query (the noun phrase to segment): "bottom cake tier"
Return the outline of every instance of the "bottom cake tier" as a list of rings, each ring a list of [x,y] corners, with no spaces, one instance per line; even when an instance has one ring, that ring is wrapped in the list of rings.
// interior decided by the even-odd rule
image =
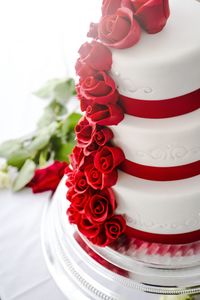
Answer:
[[[189,216],[189,207],[192,201],[190,199],[193,194],[189,195],[189,192],[186,186],[186,182],[193,182],[193,187],[190,191],[193,191],[196,196],[196,214],[198,211],[198,203],[197,198],[200,193],[196,195],[197,185],[199,178],[182,182],[180,190],[184,197],[188,196],[187,210],[183,206],[185,197],[180,204],[180,197],[177,197],[176,209],[172,202],[175,201],[176,197],[173,192],[174,198],[166,197],[166,195],[173,195],[168,190],[163,188],[166,183],[160,183],[159,193],[154,192],[154,197],[150,192],[155,187],[156,183],[134,178],[129,179],[134,181],[129,187],[133,186],[131,190],[137,191],[136,195],[140,193],[140,197],[133,197],[133,194],[128,196],[128,191],[125,178],[130,175],[120,172],[118,183],[115,188],[117,198],[120,198],[120,203],[118,209],[120,213],[132,214],[134,219],[136,208],[140,209],[141,216],[146,217],[146,223],[150,218],[155,221],[156,224],[163,224],[162,233],[170,232],[176,233],[176,227],[174,231],[172,225],[170,231],[167,231],[167,226],[165,227],[171,220],[171,216],[175,223],[180,215],[182,216],[182,208],[185,216]],[[122,253],[124,258],[129,258],[151,264],[179,268],[188,265],[196,265],[200,260],[200,240],[192,243],[190,242],[182,244],[178,243],[174,244],[156,242],[144,240],[142,238],[133,236],[131,237],[125,235],[110,247],[103,248],[97,247],[88,242],[86,238],[82,237],[95,251],[100,252],[103,250],[104,254],[114,257],[113,253]],[[67,188],[65,184],[66,177],[64,177],[54,197],[58,203],[60,214],[60,221],[64,231],[65,229],[67,235],[68,219],[66,212],[70,203],[66,198]],[[140,200],[142,195],[146,196],[145,201],[141,204]],[[129,201],[130,206],[125,208],[125,203]],[[187,195],[183,192],[186,190],[188,191]],[[152,200],[151,205],[147,203]],[[158,205],[159,200],[163,202]],[[147,226],[143,229],[147,230]],[[196,191],[193,190],[196,186]],[[195,213],[195,208],[192,212]],[[171,201],[171,207],[169,204]],[[170,183],[168,183],[169,188]],[[197,227],[192,227],[193,229]]]

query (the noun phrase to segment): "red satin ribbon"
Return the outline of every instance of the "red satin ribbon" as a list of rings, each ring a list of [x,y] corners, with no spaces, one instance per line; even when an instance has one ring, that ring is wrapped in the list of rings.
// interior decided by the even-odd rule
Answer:
[[[174,235],[168,234],[157,234],[145,232],[135,229],[131,227],[127,226],[125,231],[126,235],[130,237],[131,238],[135,238],[140,240],[149,242],[153,243],[170,244],[186,244],[195,242],[200,240],[200,230],[195,231],[187,233],[181,234],[172,234]]]
[[[190,164],[178,166],[168,167],[157,167],[147,166],[135,163],[128,160],[126,160],[120,165],[120,169],[124,172],[130,175],[144,179],[156,181],[168,181],[179,180],[188,178],[200,175],[200,160]]]
[[[178,97],[165,100],[143,100],[135,99],[120,95],[120,102],[125,113],[131,115],[143,118],[151,118],[156,119],[173,117],[186,114],[191,112],[200,108],[200,89],[199,89],[191,93]]]

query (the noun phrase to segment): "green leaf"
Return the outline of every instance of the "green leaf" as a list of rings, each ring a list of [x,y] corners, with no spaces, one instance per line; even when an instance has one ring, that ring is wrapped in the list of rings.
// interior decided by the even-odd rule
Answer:
[[[38,96],[39,98],[46,99],[53,98],[55,86],[60,83],[60,79],[54,79],[47,81],[44,86],[39,89],[39,90],[34,93],[34,95]]]
[[[69,157],[68,159],[69,154],[71,154],[74,147],[74,143],[72,143],[68,142],[70,143],[60,145],[59,149],[55,152],[55,159],[61,161],[65,161],[69,162]]]
[[[26,160],[26,161],[22,167],[18,175],[13,184],[12,188],[15,192],[20,190],[26,186],[31,180],[33,178],[36,167],[35,163],[31,160]]]
[[[37,127],[40,128],[42,128],[49,125],[54,121],[56,120],[56,116],[54,112],[51,107],[47,106],[49,107],[46,107],[42,116],[37,123]]]
[[[17,150],[12,153],[11,152],[8,158],[7,163],[7,164],[11,166],[16,167],[19,169],[20,169],[27,159],[31,157],[32,155],[33,154],[28,151],[29,150],[23,149],[21,149]]]
[[[10,140],[5,142],[0,145],[0,157],[2,157],[8,159],[8,158],[11,154],[12,153],[16,151],[19,151],[22,147],[22,143],[21,145],[20,140]]]
[[[68,79],[70,80],[65,80],[57,84],[54,89],[54,97],[60,104],[65,105],[75,92],[75,83],[73,79]]]
[[[77,113],[72,113],[70,116],[65,119],[63,124],[61,132],[62,138],[65,142],[66,140],[67,134],[73,131],[74,131],[74,129],[81,117],[81,114]]]
[[[49,153],[49,147],[47,147],[41,151],[39,155],[39,166],[41,167],[45,166],[48,159]]]
[[[41,134],[37,136],[30,144],[27,149],[27,150],[31,152],[31,153],[36,152],[42,149],[47,146],[50,140],[51,136],[50,134]]]

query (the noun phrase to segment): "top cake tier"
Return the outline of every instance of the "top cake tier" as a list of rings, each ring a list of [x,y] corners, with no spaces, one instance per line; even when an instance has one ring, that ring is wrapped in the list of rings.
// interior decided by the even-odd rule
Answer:
[[[153,100],[159,100],[168,99],[184,95],[193,91],[199,89],[200,79],[200,1],[196,0],[170,0],[171,15],[165,28],[160,33],[151,35],[144,32],[139,43],[130,48],[122,50],[112,49],[113,59],[111,74],[117,85],[120,94],[134,99]]]

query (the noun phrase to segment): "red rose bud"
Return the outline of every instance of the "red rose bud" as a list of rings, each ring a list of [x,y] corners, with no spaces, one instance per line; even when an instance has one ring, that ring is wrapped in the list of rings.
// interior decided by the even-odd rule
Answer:
[[[75,66],[76,74],[81,77],[82,80],[89,76],[90,76],[94,75],[97,71],[93,69],[87,64],[81,61],[79,57],[79,59],[77,61]]]
[[[74,178],[74,188],[77,193],[82,193],[86,192],[89,186],[88,186],[86,178],[84,173],[78,170],[77,171]]]
[[[98,39],[98,23],[90,23],[90,28],[88,34],[87,32],[87,37],[92,37],[90,38]]]
[[[111,172],[113,173],[106,174],[101,172],[97,169],[95,168],[93,164],[91,164],[86,167],[84,171],[88,183],[93,189],[97,190],[101,190],[105,188],[110,187],[116,184],[118,176],[118,173],[116,169]]]
[[[71,205],[70,206],[67,211],[67,213],[66,211],[70,224],[76,224],[78,223],[80,219],[80,215],[78,211]]]
[[[82,234],[88,238],[94,238],[100,234],[101,228],[101,224],[94,224],[89,221],[86,216],[83,215],[80,219],[78,223],[77,222],[78,229]]]
[[[153,34],[161,31],[164,27],[165,26],[170,14],[169,4],[168,0],[123,0],[125,6],[131,6],[135,16],[144,30],[146,30],[148,33]]]
[[[101,223],[105,222],[108,219],[112,217],[116,208],[116,203],[114,194],[112,190],[113,189],[104,189],[104,190],[97,192],[91,197],[90,198],[86,206],[85,207],[85,214],[87,218],[92,224]]]
[[[121,0],[103,0],[102,9],[102,14],[103,16],[107,15],[111,15],[115,13],[118,8],[120,8],[121,4]]]
[[[137,22],[134,18],[133,16],[133,12],[129,9],[125,7],[118,9],[115,14],[102,17],[99,24],[99,37],[102,42],[106,45],[111,47],[120,49],[124,48],[128,48],[132,46],[138,42],[140,38],[141,32],[140,26],[139,26]]]
[[[114,147],[104,146],[101,150],[96,153],[94,160],[94,164],[95,166],[100,172],[105,173],[107,174],[111,172],[119,165],[124,161],[125,157],[123,151],[119,148],[118,147]]]
[[[38,193],[48,191],[55,191],[57,187],[65,172],[65,170],[68,165],[66,162],[62,162],[56,161],[53,164],[45,168],[36,170],[33,178],[27,186],[31,188],[32,188],[33,193]]]
[[[71,201],[72,205],[76,211],[77,211],[81,214],[83,214],[85,210],[85,207],[89,200],[91,196],[90,190],[89,190],[85,193],[81,193],[83,194],[77,193],[76,192],[73,196]]]
[[[96,153],[99,149],[99,145],[97,143],[93,142],[92,143],[83,149],[84,155],[87,156],[92,155],[90,154],[95,155]]]
[[[89,119],[99,125],[106,126],[116,125],[122,121],[124,117],[124,113],[121,107],[117,104],[110,104],[106,105],[92,104],[87,107],[86,114]]]
[[[94,140],[99,146],[103,146],[112,139],[114,135],[113,134],[112,130],[106,127],[98,131],[94,134]]]
[[[91,68],[95,70],[102,71],[100,70],[108,71],[111,69],[112,63],[112,55],[111,51],[107,47],[100,43],[96,41],[93,41],[90,43],[87,42],[83,44],[79,50],[80,59],[81,63],[85,63],[86,64]]]
[[[82,117],[79,121],[75,128],[76,136],[77,136],[78,146],[85,147],[89,145],[92,142],[94,133],[95,133],[96,128],[96,124],[92,122],[89,122],[86,117]]]
[[[74,169],[78,168],[82,166],[84,162],[84,156],[83,149],[77,146],[75,146],[71,155],[70,156],[70,162],[73,168]]]
[[[120,215],[114,215],[110,220],[106,221],[104,227],[105,225],[105,233],[109,242],[111,242],[119,238],[121,234],[125,231],[126,227],[126,223],[124,218]]]
[[[80,93],[82,97],[81,102],[85,101],[86,99],[85,106],[83,103],[83,106],[87,107],[88,105],[93,103],[104,104],[116,103],[118,100],[119,96],[117,91],[116,88],[114,80],[108,75],[105,72],[101,71],[92,76],[87,77],[83,82],[80,82],[80,88],[79,93]]]

